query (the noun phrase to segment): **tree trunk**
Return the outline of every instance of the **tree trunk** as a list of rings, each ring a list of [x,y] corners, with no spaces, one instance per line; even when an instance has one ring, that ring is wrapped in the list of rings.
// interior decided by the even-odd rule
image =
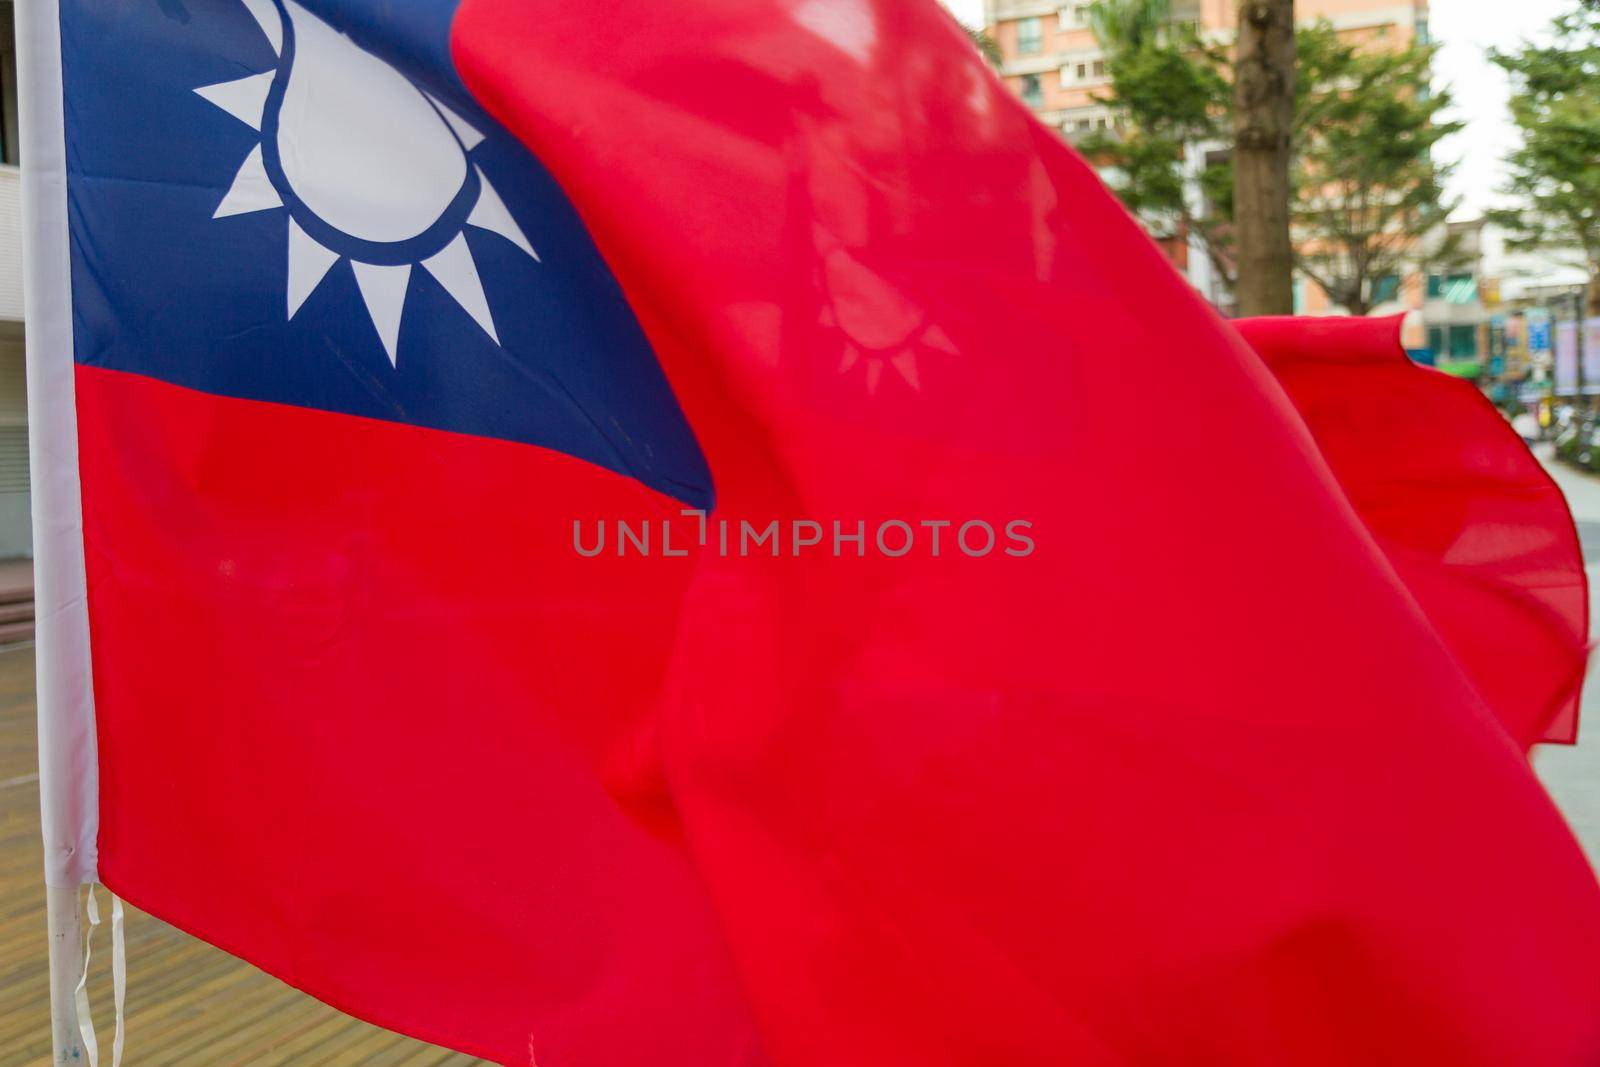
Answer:
[[[1290,139],[1293,119],[1296,70],[1293,0],[1239,0],[1235,68],[1234,166],[1235,174],[1234,207],[1238,264],[1237,297],[1241,316],[1293,314],[1293,255],[1290,235],[1289,202]]]

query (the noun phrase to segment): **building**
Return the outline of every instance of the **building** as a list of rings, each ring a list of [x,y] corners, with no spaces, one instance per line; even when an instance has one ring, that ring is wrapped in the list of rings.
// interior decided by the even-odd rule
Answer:
[[[1000,49],[1002,78],[1039,117],[1072,142],[1091,132],[1114,128],[1112,114],[1097,98],[1109,92],[1107,61],[1089,24],[1090,1],[1044,2],[1037,0],[985,0],[986,27]],[[1427,0],[1298,0],[1295,10],[1303,23],[1327,20],[1345,39],[1378,43],[1398,48],[1429,39]],[[1235,32],[1237,0],[1172,0],[1172,20],[1191,25],[1208,39],[1226,43]],[[1202,294],[1224,308],[1230,298],[1202,250],[1182,238],[1162,242],[1170,258]],[[1384,311],[1420,310],[1425,302],[1425,279],[1420,269],[1411,277],[1396,279]],[[1307,314],[1326,314],[1338,311],[1309,279],[1297,280],[1296,311]],[[1204,155],[1227,147],[1201,144],[1192,147],[1197,164]]]
[[[1425,338],[1422,360],[1456,376],[1476,378],[1489,370],[1486,363],[1491,347],[1488,334],[1489,316],[1485,298],[1493,288],[1483,271],[1484,221],[1449,222],[1444,236],[1455,243],[1455,253],[1448,267],[1430,271],[1423,275],[1421,323]],[[1416,309],[1402,304],[1396,308]]]
[[[0,560],[32,555],[28,471],[27,408],[25,395],[21,242],[21,191],[20,187],[16,49],[12,0],[0,0]]]
[[[1510,249],[1504,232],[1492,222],[1483,228],[1481,240],[1484,299],[1489,318],[1489,361],[1486,371],[1491,394],[1509,406],[1514,400],[1529,408],[1553,402],[1572,402],[1600,393],[1600,378],[1581,367],[1577,351],[1556,352],[1558,340],[1582,343],[1585,333],[1558,325],[1581,317],[1583,293],[1589,282],[1587,271],[1577,265],[1583,258],[1574,251],[1565,255],[1558,251],[1521,252]],[[1583,345],[1582,359],[1592,370],[1600,352],[1591,352],[1592,345]]]
[[[1106,60],[1089,25],[1089,2],[1041,2],[1037,0],[985,0],[985,24],[1001,51],[1003,77],[1044,122],[1061,130],[1069,139],[1111,124],[1108,112],[1094,100],[1109,85]],[[1427,40],[1427,0],[1298,0],[1297,11],[1303,21],[1329,20],[1341,33],[1358,38],[1384,38],[1401,47],[1413,39]],[[1173,20],[1192,23],[1202,34],[1226,41],[1234,33],[1236,0],[1173,0]]]

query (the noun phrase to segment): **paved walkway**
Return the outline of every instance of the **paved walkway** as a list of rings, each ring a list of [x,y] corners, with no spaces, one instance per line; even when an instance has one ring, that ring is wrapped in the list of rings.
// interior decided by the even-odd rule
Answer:
[[[128,959],[128,1034],[125,1062],[138,1067],[290,1067],[462,1067],[483,1062],[395,1035],[352,1019],[240,961],[145,914],[129,908],[126,920]],[[32,648],[0,651],[0,1067],[43,1067],[51,1059],[45,910],[39,825]],[[108,926],[101,926],[95,945],[91,1000],[98,1022],[103,1063],[111,1038]],[[109,900],[101,890],[102,917],[109,919]],[[224,887],[206,886],[201,891],[224,892]]]
[[[1591,675],[1584,692],[1580,721],[1580,737],[1578,747],[1541,746],[1535,750],[1534,765],[1557,803],[1561,807],[1595,865],[1600,869],[1600,665],[1591,659]],[[1592,630],[1600,631],[1600,478],[1552,461],[1547,465],[1567,498],[1583,540],[1590,585],[1590,614]]]

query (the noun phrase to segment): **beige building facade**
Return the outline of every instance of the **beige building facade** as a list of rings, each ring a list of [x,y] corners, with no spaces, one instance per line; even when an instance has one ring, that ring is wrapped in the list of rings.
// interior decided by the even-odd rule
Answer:
[[[986,28],[1000,49],[1002,76],[1011,89],[1046,123],[1072,142],[1096,131],[1116,128],[1112,112],[1099,100],[1110,92],[1107,60],[1092,31],[1087,0],[1044,2],[1038,0],[985,0]],[[1375,47],[1403,48],[1414,41],[1429,42],[1428,0],[1296,0],[1297,16],[1302,25],[1327,20],[1346,40],[1368,42]],[[1238,0],[1172,0],[1173,21],[1188,24],[1209,40],[1225,45],[1235,33]],[[1220,306],[1228,301],[1225,287],[1212,273],[1204,252],[1181,237],[1162,240],[1164,250],[1195,287]],[[1430,280],[1417,273],[1384,286],[1392,295],[1378,311],[1421,310]],[[1303,277],[1296,282],[1297,311],[1312,314],[1335,312],[1321,289]],[[1223,146],[1194,145],[1197,155]]]
[[[1041,2],[1037,0],[985,0],[985,24],[1003,56],[1002,74],[1009,85],[1045,121],[1071,139],[1111,123],[1107,109],[1096,101],[1109,87],[1106,60],[1089,25],[1089,2]],[[1384,38],[1400,48],[1413,39],[1427,40],[1427,3],[1386,0],[1299,0],[1296,11],[1304,23],[1328,19],[1341,33],[1353,38]],[[1236,0],[1173,0],[1173,19],[1190,23],[1206,36],[1225,41],[1234,34]]]

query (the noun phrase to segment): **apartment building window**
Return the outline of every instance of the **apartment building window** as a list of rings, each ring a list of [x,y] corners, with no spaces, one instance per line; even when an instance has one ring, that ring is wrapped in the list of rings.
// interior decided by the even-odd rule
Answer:
[[[1449,274],[1430,274],[1427,279],[1427,298],[1432,299],[1441,299],[1453,304],[1470,304],[1478,301],[1478,288],[1475,276],[1470,273],[1453,273]]]
[[[19,161],[19,137],[17,99],[17,79],[14,16],[14,5],[8,0],[0,3],[0,163],[16,165]]]
[[[1031,107],[1039,107],[1043,105],[1043,97],[1042,80],[1039,74],[1028,74],[1021,77],[1021,99]]]
[[[1372,283],[1369,304],[1378,305],[1390,302],[1397,298],[1400,290],[1400,279],[1398,274],[1390,273],[1374,279]]]
[[[1061,9],[1059,15],[1059,21],[1062,29],[1067,30],[1084,28],[1090,24],[1090,4],[1075,4]]]
[[[1019,21],[1017,25],[1017,47],[1018,53],[1023,55],[1040,53],[1042,46],[1042,30],[1040,20],[1036,18],[1026,18]]]
[[[1478,357],[1478,328],[1474,325],[1450,325],[1448,329],[1448,354],[1453,359],[1464,359]]]
[[[1091,78],[1102,79],[1107,75],[1107,62],[1103,60],[1084,61],[1063,69],[1063,75],[1065,76],[1069,74],[1075,82],[1085,82]]]
[[[1428,335],[1428,348],[1434,355],[1435,359],[1445,354],[1445,332],[1442,327],[1430,326],[1427,331]]]

